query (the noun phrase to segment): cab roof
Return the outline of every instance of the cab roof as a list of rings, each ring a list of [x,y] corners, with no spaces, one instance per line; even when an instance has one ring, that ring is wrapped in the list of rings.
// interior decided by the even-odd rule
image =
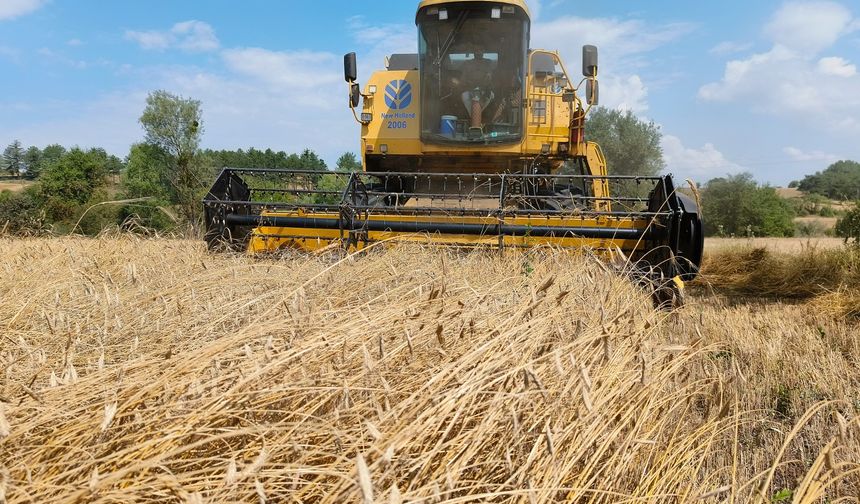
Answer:
[[[499,5],[512,5],[521,8],[529,18],[531,17],[530,12],[526,3],[525,0],[421,0],[418,9],[419,11],[425,7],[446,5],[447,4],[458,4],[474,2],[491,3]]]

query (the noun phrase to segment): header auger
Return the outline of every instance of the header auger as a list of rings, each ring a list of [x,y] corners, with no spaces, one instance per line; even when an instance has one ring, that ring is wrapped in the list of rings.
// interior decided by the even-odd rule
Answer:
[[[337,245],[356,250],[381,241],[427,241],[455,246],[516,247],[554,246],[624,254],[648,278],[674,292],[697,275],[703,248],[702,222],[695,201],[677,191],[671,176],[641,177],[609,176],[600,146],[586,139],[585,117],[599,100],[597,47],[583,47],[583,79],[573,82],[557,52],[529,48],[531,22],[523,0],[423,0],[419,5],[416,19],[419,35],[418,54],[392,54],[384,69],[373,74],[363,89],[359,86],[355,53],[345,55],[344,73],[349,89],[348,103],[361,127],[362,173],[329,173],[256,169],[224,169],[204,201],[209,245],[224,243],[256,253],[292,248],[312,251]]]

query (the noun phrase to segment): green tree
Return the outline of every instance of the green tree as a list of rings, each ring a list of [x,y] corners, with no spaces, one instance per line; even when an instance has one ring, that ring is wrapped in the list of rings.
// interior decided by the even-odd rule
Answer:
[[[860,199],[860,163],[853,161],[838,161],[823,171],[806,177],[799,183],[798,188],[803,191],[823,195],[831,199],[846,200]]]
[[[59,161],[67,152],[63,146],[56,144],[51,144],[43,149],[41,155],[41,165],[43,170],[49,166]]]
[[[157,146],[144,143],[133,145],[127,158],[121,181],[124,199],[152,198],[151,201],[139,203],[121,208],[119,219],[124,220],[132,216],[138,216],[148,228],[163,230],[173,228],[176,224],[165,209],[171,207],[177,199],[174,187],[171,181],[170,172],[173,161],[167,153]]]
[[[856,207],[845,215],[845,217],[839,220],[836,227],[836,232],[838,236],[845,238],[846,243],[849,243],[853,241],[854,245],[860,246],[860,201],[858,201]]]
[[[20,175],[21,171],[24,167],[24,151],[21,143],[19,140],[15,140],[4,150],[3,157],[3,168],[16,177]]]
[[[153,197],[169,204],[176,199],[169,172],[172,160],[169,155],[157,146],[145,143],[133,144],[126,162],[126,169],[123,173],[122,180],[123,194],[128,199],[146,197]]]
[[[354,172],[362,170],[362,166],[361,162],[354,153],[350,152],[346,152],[337,159],[336,163],[336,167],[337,171],[348,172]]]
[[[32,146],[26,150],[24,157],[24,164],[26,167],[26,174],[27,178],[34,179],[38,177],[42,169],[42,152],[38,147]]]
[[[105,160],[98,151],[85,152],[78,148],[74,148],[51,165],[45,168],[40,178],[40,195],[47,217],[53,222],[67,222],[79,216],[80,207],[92,200],[97,190],[104,186],[106,173]]]
[[[305,149],[299,158],[299,164],[298,169],[316,172],[320,172],[320,175],[313,175],[310,177],[313,183],[317,184],[325,173],[329,171],[325,161],[320,158],[316,153],[309,149]]]
[[[347,176],[328,173],[321,176],[316,184],[316,188],[321,191],[326,191],[328,194],[319,194],[314,198],[314,202],[320,204],[333,204],[338,203],[341,199],[341,194],[346,188],[348,180]]]
[[[146,107],[139,121],[146,132],[146,143],[163,150],[169,162],[167,173],[172,189],[175,203],[182,214],[194,228],[198,225],[202,214],[199,202],[209,181],[211,168],[197,154],[203,130],[201,103],[192,99],[188,99],[163,91],[155,91],[148,96]]]
[[[665,167],[661,144],[662,134],[659,127],[654,123],[641,120],[629,111],[624,112],[605,108],[598,108],[590,113],[586,126],[587,140],[596,142],[600,145],[606,158],[610,175],[635,175],[650,176],[659,174]]]
[[[744,236],[749,232],[759,236],[792,236],[794,232],[794,211],[789,203],[779,196],[774,188],[757,184],[751,174],[745,173],[711,180],[702,188],[701,195],[706,233],[710,235],[719,233],[740,236]]]
[[[118,175],[124,170],[125,166],[122,160],[117,156],[109,154],[102,148],[95,148],[90,150],[91,155],[96,156],[103,165],[104,165],[106,173],[112,175]]]
[[[196,100],[188,99],[161,90],[150,93],[146,101],[146,107],[140,119],[141,124],[145,130],[147,143],[158,146],[175,158],[180,166],[189,163],[198,148],[203,131],[201,103]]]

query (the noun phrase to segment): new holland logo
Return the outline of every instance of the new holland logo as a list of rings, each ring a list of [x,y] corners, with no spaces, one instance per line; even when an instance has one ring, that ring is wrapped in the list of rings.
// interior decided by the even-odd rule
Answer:
[[[394,80],[388,84],[385,90],[385,101],[387,106],[393,110],[402,110],[408,108],[411,104],[413,98],[412,87],[408,81],[404,80]]]

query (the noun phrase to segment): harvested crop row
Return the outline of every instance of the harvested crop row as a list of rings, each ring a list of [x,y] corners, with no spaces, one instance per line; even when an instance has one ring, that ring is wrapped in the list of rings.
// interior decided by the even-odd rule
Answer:
[[[860,248],[849,246],[822,248],[812,245],[803,246],[791,253],[760,247],[740,245],[733,247],[724,247],[708,252],[703,268],[703,275],[697,284],[709,287],[720,293],[758,298],[772,298],[802,300],[813,300],[817,309],[834,317],[851,318],[860,318]]]

